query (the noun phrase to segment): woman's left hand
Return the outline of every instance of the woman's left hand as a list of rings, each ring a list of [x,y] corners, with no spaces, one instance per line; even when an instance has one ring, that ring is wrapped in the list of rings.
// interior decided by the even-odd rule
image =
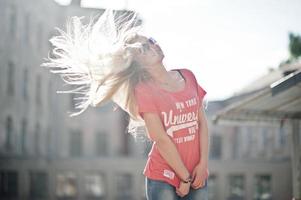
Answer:
[[[191,187],[195,189],[197,189],[203,186],[204,186],[205,182],[209,175],[209,172],[207,170],[207,164],[205,163],[199,163],[194,169],[192,173],[193,183],[192,181]]]

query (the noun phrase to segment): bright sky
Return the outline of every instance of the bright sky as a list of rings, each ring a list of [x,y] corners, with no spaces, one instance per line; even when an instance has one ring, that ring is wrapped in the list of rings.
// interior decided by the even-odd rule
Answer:
[[[230,96],[260,76],[267,73],[269,68],[276,68],[280,62],[288,57],[288,32],[291,31],[295,33],[301,34],[301,0],[295,0],[202,0],[87,0],[82,0],[82,6],[93,7],[121,9],[129,9],[137,11],[143,20],[144,24],[144,31],[156,39],[159,43],[165,54],[165,58],[164,62],[167,69],[180,68],[188,68],[194,72],[200,85],[207,91],[207,100],[221,100]],[[55,0],[63,3],[67,3],[71,0]]]

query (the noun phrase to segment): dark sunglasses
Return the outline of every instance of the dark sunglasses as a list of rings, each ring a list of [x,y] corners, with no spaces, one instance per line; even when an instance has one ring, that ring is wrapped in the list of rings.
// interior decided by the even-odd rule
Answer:
[[[142,46],[142,53],[144,53],[149,50],[150,50],[150,45],[149,44],[153,45],[157,43],[157,41],[151,37],[149,39],[148,37],[147,43],[143,43]]]

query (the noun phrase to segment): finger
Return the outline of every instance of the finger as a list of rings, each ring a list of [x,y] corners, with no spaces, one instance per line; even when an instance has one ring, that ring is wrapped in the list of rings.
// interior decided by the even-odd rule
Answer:
[[[182,195],[180,191],[178,190],[176,190],[177,195],[181,196]]]
[[[198,188],[203,185],[204,185],[204,180],[203,182],[200,178],[200,180],[197,180],[193,185],[194,188]]]
[[[200,184],[197,185],[196,189],[203,187],[205,185],[205,181],[201,181]]]
[[[192,173],[192,176],[193,180],[194,180],[196,176],[196,172],[195,169]]]
[[[192,184],[194,186],[196,186],[200,184],[201,180],[199,177],[196,177]]]

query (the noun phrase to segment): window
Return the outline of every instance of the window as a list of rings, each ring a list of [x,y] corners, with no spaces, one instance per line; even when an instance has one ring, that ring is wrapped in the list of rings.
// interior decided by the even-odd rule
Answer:
[[[284,129],[286,129],[285,124],[284,125],[282,121],[280,125],[278,128],[274,129],[275,131],[275,148],[283,148],[286,143],[286,133],[285,135],[286,130]]]
[[[217,176],[214,174],[210,174],[208,181],[208,199],[210,200],[214,200],[218,199],[218,185],[217,187],[218,183]]]
[[[17,15],[16,8],[12,7],[11,9],[10,18],[10,27],[9,31],[10,35],[12,38],[13,39],[17,38],[16,37],[17,21]]]
[[[140,195],[140,199],[145,200],[146,200],[146,196],[145,183],[145,176],[141,174],[139,179],[140,181],[139,187],[140,189],[140,193],[139,193]]]
[[[44,42],[43,37],[43,26],[41,22],[39,22],[37,28],[37,33],[36,31],[37,35],[37,43],[38,47],[37,45],[38,50],[42,50],[43,44],[44,44],[43,40]]]
[[[49,126],[47,130],[46,141],[46,147],[47,145],[46,150],[47,152],[45,153],[49,156],[47,157],[52,157],[53,155],[53,149],[55,148],[54,146],[52,134],[52,130]]]
[[[24,29],[24,42],[25,44],[29,44],[30,42],[30,16],[27,12],[24,19],[25,20],[24,25],[25,26]]]
[[[13,63],[11,62],[9,62],[8,65],[8,72],[7,87],[7,94],[11,96],[13,96],[15,91],[15,87],[14,83],[15,77],[15,67]]]
[[[48,107],[51,112],[54,107],[53,104],[54,103],[53,98],[54,95],[56,95],[53,91],[51,80],[49,80],[48,87],[48,94],[47,98],[48,102]]]
[[[76,196],[78,193],[78,186],[77,179],[74,173],[72,172],[67,172],[65,173],[61,173],[56,175],[56,196],[62,198],[69,198],[76,197]]]
[[[23,83],[21,87],[22,87],[22,91],[24,100],[27,101],[28,99],[28,70],[26,67],[23,72]]]
[[[1,198],[16,197],[18,196],[18,175],[16,171],[9,170],[5,170],[0,172],[0,196]]]
[[[245,186],[245,180],[243,175],[229,175],[228,179],[229,191],[229,195],[227,199],[228,200],[243,200],[245,195],[245,189],[244,184]]]
[[[103,173],[91,173],[86,175],[85,176],[85,193],[87,197],[94,198],[105,198],[106,192],[106,187],[105,189],[106,183]]]
[[[36,101],[37,105],[41,105],[41,75],[38,74],[37,76],[36,83]]]
[[[74,157],[78,157],[82,155],[82,135],[81,131],[77,130],[72,130],[70,133],[70,140],[69,144],[70,156]]]
[[[40,136],[41,138],[40,133],[41,135],[40,130],[40,125],[41,124],[37,123],[35,128],[34,137],[34,150],[36,155],[39,156],[40,156],[40,143],[41,139]]]
[[[211,140],[210,149],[211,159],[221,159],[221,155],[222,137],[220,135],[214,134],[211,136]]]
[[[116,177],[117,182],[116,183],[116,200],[131,200],[133,199],[132,192],[133,182],[133,178],[131,174],[117,174]]]
[[[7,151],[11,151],[13,146],[13,140],[12,142],[13,136],[13,121],[11,117],[12,116],[8,116],[6,120],[6,136],[5,147]]]
[[[271,175],[256,175],[255,177],[253,197],[253,200],[270,200],[272,199],[271,184]]]
[[[107,133],[103,132],[99,132],[95,134],[95,150],[96,156],[107,156],[108,154],[108,137]]]
[[[27,121],[25,118],[22,120],[21,131],[21,136],[20,141],[21,139],[20,146],[21,154],[26,154],[27,152],[26,146],[27,136]]]
[[[70,93],[70,109],[73,109],[71,110],[75,109],[76,105],[76,97],[74,93]]]
[[[232,158],[234,159],[238,159],[240,154],[240,134],[241,134],[239,130],[241,129],[239,127],[235,127],[235,131],[232,136],[233,137],[232,140],[233,141],[232,146],[233,144],[232,149]]]
[[[43,197],[47,197],[48,193],[48,176],[46,172],[38,171],[40,172],[30,172],[30,196],[33,197],[37,197],[41,198]]]

